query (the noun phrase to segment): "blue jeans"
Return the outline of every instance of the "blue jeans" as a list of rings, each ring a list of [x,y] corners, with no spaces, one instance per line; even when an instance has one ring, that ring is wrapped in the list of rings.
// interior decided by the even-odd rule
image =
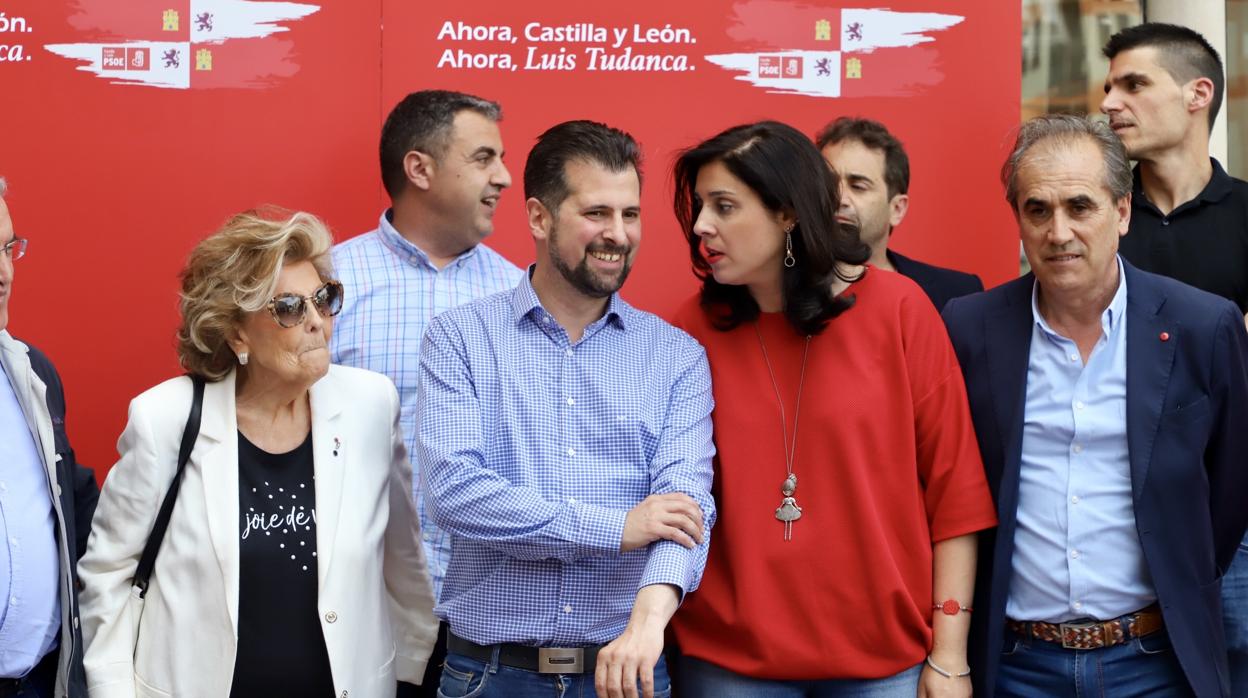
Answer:
[[[679,661],[679,675],[682,691],[681,698],[912,698],[916,695],[922,664],[917,665],[892,676],[876,679],[776,680],[754,678],[738,674],[708,662],[683,655]]]
[[[489,663],[448,652],[443,668],[438,693],[439,698],[592,698],[596,697],[593,672],[582,674],[543,674],[498,664],[496,651],[494,657]],[[671,698],[671,687],[665,659],[661,656],[654,669],[654,698]]]
[[[1164,629],[1116,646],[1091,650],[1066,649],[1057,644],[1031,639],[1006,629],[995,694],[999,698],[1111,696],[1115,698],[1186,698],[1193,695]]]
[[[1232,564],[1223,577],[1222,584],[1223,619],[1228,655],[1232,696],[1248,696],[1248,537],[1241,543]]]

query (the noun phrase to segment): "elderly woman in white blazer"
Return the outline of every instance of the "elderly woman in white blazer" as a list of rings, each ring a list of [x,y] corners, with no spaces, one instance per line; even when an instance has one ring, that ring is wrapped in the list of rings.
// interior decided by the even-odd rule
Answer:
[[[435,640],[437,624],[411,496],[411,473],[398,424],[399,404],[394,386],[380,374],[328,364],[328,339],[343,296],[329,266],[330,235],[317,218],[301,213],[250,212],[236,216],[196,247],[183,274],[179,356],[188,373],[206,378],[201,425],[144,601],[132,589],[136,567],[177,464],[179,445],[192,401],[191,378],[168,380],[134,399],[119,447],[121,457],[105,481],[87,551],[79,566],[88,691],[93,696],[175,696],[318,695],[351,698],[393,697],[397,680],[419,683]]]

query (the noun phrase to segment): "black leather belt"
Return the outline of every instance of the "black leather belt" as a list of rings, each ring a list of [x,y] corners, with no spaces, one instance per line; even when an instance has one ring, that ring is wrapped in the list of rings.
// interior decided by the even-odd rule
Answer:
[[[447,629],[447,651],[486,663],[491,662],[496,646],[499,651],[499,663],[511,667],[546,674],[578,674],[595,672],[596,658],[602,645],[566,648],[552,647],[536,647],[511,643],[504,643],[497,645],[480,645],[460,637]]]

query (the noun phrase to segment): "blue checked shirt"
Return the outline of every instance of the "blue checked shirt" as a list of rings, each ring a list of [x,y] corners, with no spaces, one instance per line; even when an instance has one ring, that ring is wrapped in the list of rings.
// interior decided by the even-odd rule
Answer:
[[[430,512],[439,526],[452,534],[453,553],[436,612],[460,636],[481,644],[504,642],[554,646],[606,643],[623,633],[638,589],[651,584],[671,584],[688,593],[699,585],[716,511],[711,495],[713,443],[710,415],[713,405],[706,353],[692,337],[613,295],[602,318],[588,326],[576,344],[544,309],[526,276],[512,292],[495,295],[443,314],[430,324],[421,352],[417,458]],[[705,542],[691,550],[665,539],[625,554],[619,552],[626,513],[648,495],[681,491],[695,499],[704,513]]]
[[[335,270],[345,289],[344,308],[336,320],[330,345],[332,362],[367,369],[386,375],[395,383],[401,399],[401,423],[409,455],[416,452],[416,407],[419,372],[419,348],[427,326],[434,316],[466,302],[514,287],[523,272],[487,246],[479,244],[439,270],[420,249],[402,237],[391,224],[388,211],[381,216],[378,229],[339,244],[332,250]],[[450,539],[429,518],[418,486],[414,493],[421,524],[423,543],[436,595],[439,590],[450,559]]]

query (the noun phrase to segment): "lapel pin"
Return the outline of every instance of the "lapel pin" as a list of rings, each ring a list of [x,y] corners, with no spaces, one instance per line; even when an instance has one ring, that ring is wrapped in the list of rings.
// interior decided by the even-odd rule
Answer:
[[[1169,341],[1170,337],[1170,333],[1162,331],[1159,336],[1160,341],[1164,342]]]
[[[339,450],[341,446],[341,442],[338,437],[334,437],[333,441],[334,441],[333,453],[334,457],[339,455]]]

